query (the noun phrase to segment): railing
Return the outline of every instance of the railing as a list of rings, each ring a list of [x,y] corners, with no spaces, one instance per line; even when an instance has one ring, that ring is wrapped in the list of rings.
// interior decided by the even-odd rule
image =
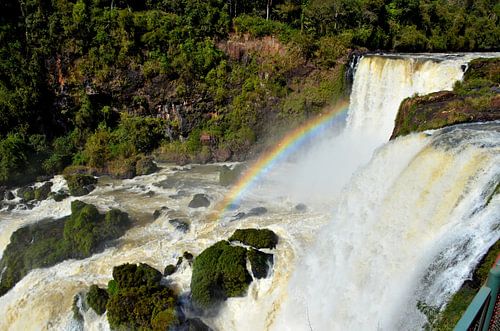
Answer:
[[[495,264],[489,273],[488,279],[485,286],[484,285],[476,295],[464,314],[455,327],[453,331],[500,331],[500,255],[499,255]]]

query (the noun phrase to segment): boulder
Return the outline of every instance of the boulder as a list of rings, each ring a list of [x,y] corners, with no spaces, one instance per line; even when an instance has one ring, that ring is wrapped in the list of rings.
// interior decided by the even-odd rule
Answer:
[[[26,187],[22,187],[17,190],[17,196],[23,200],[24,201],[30,201],[35,199],[35,193],[33,187],[29,186],[24,186]]]
[[[51,188],[53,184],[52,182],[46,182],[41,186],[39,187],[34,190],[34,198],[39,201],[46,200],[49,196],[51,192]]]
[[[210,205],[210,201],[207,196],[208,195],[202,194],[195,194],[193,198],[190,202],[188,206],[190,208],[198,208],[207,207]]]
[[[255,229],[251,228],[249,229],[237,229],[234,233],[229,239],[230,242],[236,241],[249,246],[259,249],[263,248],[267,248],[271,249],[275,248],[278,242],[278,237],[273,231],[266,229]]]
[[[159,169],[158,168],[154,161],[152,157],[144,157],[140,159],[139,159],[136,164],[136,175],[140,176],[141,175],[148,175],[153,173],[157,171]]]
[[[175,227],[175,229],[183,233],[187,233],[189,230],[189,223],[180,219],[170,219],[169,222],[171,225]]]
[[[89,193],[95,189],[95,184],[97,184],[97,180],[94,176],[82,174],[73,174],[71,175],[66,175],[65,178],[67,182],[70,194],[73,196],[81,196],[85,195]]]
[[[252,216],[259,216],[264,214],[267,213],[267,209],[264,207],[257,207],[250,209],[246,215],[247,217]]]
[[[177,270],[177,266],[175,265],[170,264],[166,266],[163,275],[165,276],[169,276],[176,272]]]
[[[165,211],[169,209],[168,207],[164,206],[159,209],[156,209],[153,213],[153,217],[155,220],[159,218],[162,214]]]
[[[63,191],[60,191],[56,192],[51,192],[50,196],[57,202],[59,202],[69,197],[69,194]]]
[[[252,273],[255,278],[259,279],[267,277],[269,270],[273,263],[274,259],[272,254],[268,254],[252,248],[249,250],[247,255],[250,262],[251,266]]]
[[[15,198],[14,194],[10,191],[5,191],[5,195],[4,195],[6,200],[10,200],[8,201],[15,199]]]
[[[99,288],[97,285],[91,285],[90,289],[86,296],[86,301],[89,307],[90,307],[99,315],[103,315],[106,310],[106,305],[108,301],[109,297],[108,292],[104,289]]]
[[[293,208],[297,211],[301,212],[305,212],[307,210],[307,206],[305,204],[301,203],[298,204]]]
[[[246,258],[247,250],[239,246],[232,246],[226,241],[219,241],[205,250],[194,259],[191,283],[191,292],[193,305],[197,308],[206,309],[214,308],[229,297],[235,297],[245,295],[252,278],[248,272],[246,266]]]

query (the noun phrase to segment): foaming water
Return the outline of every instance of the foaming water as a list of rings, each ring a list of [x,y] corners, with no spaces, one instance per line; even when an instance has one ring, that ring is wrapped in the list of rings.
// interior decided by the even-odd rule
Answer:
[[[420,329],[425,320],[416,307],[417,299],[440,308],[468,275],[481,256],[500,236],[498,229],[500,208],[498,195],[485,206],[486,199],[492,192],[500,175],[500,124],[492,128],[477,126],[459,127],[443,133],[439,132],[430,137],[420,134],[403,138],[388,144],[378,151],[371,162],[356,175],[343,192],[333,211],[333,220],[321,230],[315,244],[300,262],[289,285],[288,299],[275,326],[274,330],[411,330]]]
[[[498,125],[464,126],[401,138],[380,148],[390,136],[397,108],[401,100],[416,93],[426,93],[450,88],[463,74],[462,68],[472,56],[451,56],[398,58],[370,56],[362,58],[356,71],[349,113],[343,129],[333,131],[287,162],[266,174],[266,179],[241,199],[241,204],[216,221],[211,218],[213,206],[222,201],[229,189],[218,184],[218,172],[223,164],[180,167],[162,164],[159,173],[127,180],[100,179],[96,190],[79,199],[96,205],[101,210],[118,208],[128,212],[135,219],[135,226],[105,251],[83,260],[69,260],[49,268],[33,270],[0,300],[0,330],[109,330],[105,315],[98,316],[90,310],[83,311],[84,323],[74,320],[71,308],[74,296],[95,283],[104,287],[111,278],[112,267],[124,263],[147,263],[161,271],[168,264],[175,263],[185,250],[197,255],[216,241],[228,238],[238,228],[254,227],[271,229],[279,235],[280,242],[275,251],[275,264],[270,278],[252,281],[247,297],[227,299],[218,317],[203,319],[215,330],[333,330],[418,329],[425,319],[414,307],[417,300],[440,307],[458,287],[490,244],[498,239],[498,231],[499,197],[493,197],[488,206],[483,206],[498,179]],[[69,214],[72,197],[61,202],[43,201],[32,210],[0,211],[0,252],[4,250],[12,233],[20,227],[47,218],[58,218]],[[181,293],[189,292],[191,266],[183,262],[179,271],[167,278]],[[187,205],[195,193],[207,193],[211,202],[210,208],[190,209]],[[267,207],[267,214],[235,220],[235,215],[255,207]],[[189,223],[189,229],[185,234],[169,222],[173,217]],[[52,190],[65,189],[64,179],[56,176]],[[306,211],[294,209],[298,202],[306,203]],[[159,217],[155,219],[152,212],[164,208]],[[401,323],[402,316],[411,322],[407,327]]]

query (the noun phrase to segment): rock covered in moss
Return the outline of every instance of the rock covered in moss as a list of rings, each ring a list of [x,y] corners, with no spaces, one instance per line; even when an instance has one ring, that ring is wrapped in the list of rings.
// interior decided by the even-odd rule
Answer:
[[[275,248],[278,242],[278,237],[273,231],[266,229],[256,229],[250,228],[248,229],[237,229],[234,233],[229,239],[230,242],[236,241],[249,246],[259,249],[263,248],[267,248],[271,249]]]
[[[67,182],[70,194],[73,196],[82,196],[88,194],[95,189],[95,184],[97,184],[97,180],[94,176],[82,174],[71,174],[64,177]]]
[[[268,254],[255,249],[250,249],[247,254],[250,262],[253,276],[258,279],[266,278],[273,263],[274,259],[273,254]]]
[[[204,194],[195,194],[193,198],[190,202],[188,206],[190,208],[198,208],[207,207],[210,205],[210,201],[206,195]]]
[[[141,175],[148,175],[153,173],[157,171],[159,169],[158,168],[154,161],[152,157],[143,157],[138,160],[136,164],[136,175],[140,176]]]
[[[51,192],[52,182],[46,182],[41,186],[39,187],[34,190],[34,198],[39,201],[46,200],[49,196]]]
[[[35,199],[35,192],[33,187],[29,186],[24,186],[26,187],[22,187],[17,190],[17,196],[23,200],[24,201],[30,201]]]
[[[246,268],[246,249],[238,246],[232,246],[226,241],[219,241],[205,250],[194,259],[191,283],[191,291],[193,304],[197,307],[204,309],[213,308],[229,297],[244,296],[252,279]]]
[[[181,326],[183,316],[177,311],[177,297],[173,291],[160,283],[161,279],[161,273],[157,270],[146,264],[125,264],[113,268],[113,280],[109,282],[108,287],[110,298],[106,307],[108,321],[112,329],[127,330],[131,329],[134,330],[167,330]],[[109,287],[113,287],[112,291]]]
[[[139,265],[127,263],[113,268],[113,277],[116,281],[119,289],[125,288],[138,287],[142,286],[151,287],[158,286],[161,280],[162,276],[161,272],[157,270],[146,264],[140,263]]]
[[[69,194],[63,191],[59,191],[57,192],[51,192],[50,196],[51,196],[54,201],[59,202],[69,197]]]
[[[108,292],[104,289],[99,288],[97,285],[91,285],[90,289],[86,296],[86,301],[89,307],[91,307],[98,315],[102,315],[106,311],[106,307],[109,297]]]
[[[170,264],[166,266],[163,274],[165,275],[163,276],[169,276],[173,274],[177,271],[177,266],[175,265]]]

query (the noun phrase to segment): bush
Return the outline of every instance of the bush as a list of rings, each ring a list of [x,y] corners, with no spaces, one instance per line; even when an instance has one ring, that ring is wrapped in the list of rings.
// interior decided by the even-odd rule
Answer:
[[[266,229],[251,229],[237,229],[234,233],[229,239],[229,241],[237,241],[249,246],[259,249],[264,248],[268,248],[270,249],[275,248],[278,242],[278,237],[273,231]]]

